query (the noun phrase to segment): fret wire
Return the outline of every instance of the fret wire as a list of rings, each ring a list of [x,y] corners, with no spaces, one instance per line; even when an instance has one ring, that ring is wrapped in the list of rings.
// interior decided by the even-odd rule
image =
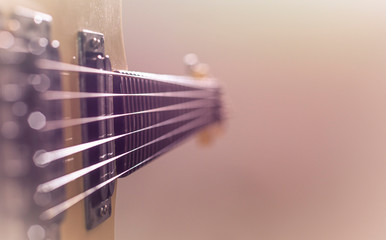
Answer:
[[[212,78],[203,78],[203,81],[199,81],[192,77],[171,75],[161,74],[156,74],[140,72],[132,71],[121,71],[117,72],[107,71],[102,69],[98,69],[77,65],[66,63],[45,59],[39,59],[36,64],[38,68],[49,70],[63,71],[83,73],[105,74],[109,75],[131,77],[167,83],[172,84],[185,86],[197,88],[218,88],[219,86],[216,79]]]
[[[175,142],[170,144],[156,153],[130,168],[115,176],[81,193],[69,199],[68,199],[61,203],[43,212],[40,216],[41,220],[49,220],[53,218],[59,214],[63,212],[77,203],[85,198],[103,187],[112,182],[121,176],[151,160],[158,156],[167,151],[175,145],[180,142]],[[200,121],[200,124],[195,124],[191,127],[186,130],[185,132],[201,127],[210,122],[208,121]],[[202,120],[201,118],[197,120]]]
[[[108,93],[86,92],[80,92],[58,91],[48,91],[43,93],[41,97],[45,100],[60,100],[73,99],[90,98],[113,97],[145,96],[158,97],[170,97],[193,98],[209,98],[214,97],[212,92],[205,91],[199,90],[189,91],[170,92],[148,93],[130,93],[126,94],[122,93]]]
[[[153,112],[172,111],[180,109],[188,109],[201,108],[204,106],[212,106],[216,105],[211,101],[205,100],[196,100],[194,101],[189,101],[185,103],[172,105],[167,106],[158,108],[127,113],[104,116],[88,117],[73,119],[55,120],[51,121],[47,121],[46,126],[41,131],[47,131],[64,128],[78,125],[110,119],[127,116]]]
[[[203,109],[198,109],[183,115],[173,118],[164,121],[147,127],[126,133],[120,135],[98,140],[64,148],[42,153],[34,158],[34,161],[36,165],[43,167],[50,163],[70,155],[83,151],[102,144],[110,142],[123,137],[143,131],[158,127],[180,122],[186,120],[193,118],[200,115],[206,111]]]

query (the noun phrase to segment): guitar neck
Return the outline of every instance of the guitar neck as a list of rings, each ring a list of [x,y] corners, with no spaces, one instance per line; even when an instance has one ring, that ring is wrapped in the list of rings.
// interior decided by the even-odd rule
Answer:
[[[64,239],[111,238],[115,181],[132,173],[161,155],[169,151],[184,140],[211,124],[221,121],[221,90],[215,79],[201,76],[197,77],[166,75],[115,70],[125,65],[121,39],[117,41],[118,49],[113,48],[113,41],[121,35],[100,22],[92,27],[105,31],[110,38],[101,33],[85,30],[78,32],[78,25],[66,30],[67,34],[59,37],[60,41],[51,38],[51,16],[26,9],[17,8],[3,20],[8,23],[0,26],[1,35],[0,44],[0,124],[0,181],[0,197],[6,204],[0,206],[0,222],[7,222],[1,229],[11,239],[22,239],[31,228],[45,233],[47,238],[57,239],[60,234]],[[13,201],[15,195],[9,194],[3,189],[10,189],[23,194],[23,202]],[[105,48],[112,51],[112,59],[105,53]],[[55,7],[56,17],[61,12]],[[101,236],[100,231],[109,232]],[[68,6],[68,14],[73,13]],[[109,1],[103,1],[104,7]]]
[[[193,78],[121,71],[117,74],[112,76],[107,74],[102,78],[87,74],[81,75],[81,90],[74,98],[81,97],[82,118],[78,120],[83,121],[83,142],[88,143],[110,138],[114,139],[114,143],[110,142],[105,146],[100,146],[97,156],[107,152],[107,156],[120,158],[116,161],[116,175],[126,176],[143,166],[151,160],[170,149],[189,136],[195,133],[206,126],[221,120],[221,111],[220,92],[218,88],[199,83]],[[90,152],[84,152],[83,159],[91,159]],[[69,126],[66,122],[62,122],[65,126]],[[60,94],[55,95],[60,99]],[[75,122],[71,120],[70,125]]]

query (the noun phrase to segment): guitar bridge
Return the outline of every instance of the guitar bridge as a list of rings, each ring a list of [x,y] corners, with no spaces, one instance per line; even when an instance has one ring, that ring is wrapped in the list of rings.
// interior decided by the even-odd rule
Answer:
[[[79,65],[97,69],[111,70],[111,64],[109,58],[105,54],[103,34],[84,30],[78,33],[79,53]],[[111,216],[111,199],[114,189],[114,182],[102,187],[97,191],[86,198],[85,203],[86,225],[87,229],[93,229]],[[113,81],[111,75],[92,73],[81,73],[79,78],[80,82],[80,92],[111,93],[113,90]],[[81,99],[81,106],[82,118],[100,117],[103,118],[113,114],[113,97],[99,97],[97,98],[89,98]],[[84,143],[108,138],[114,135],[114,119],[107,119],[86,123],[82,125],[82,140]],[[115,149],[114,142],[110,141],[99,145],[83,152],[83,165],[86,167],[103,162],[115,156]],[[116,175],[116,171],[115,162],[103,164],[103,165],[84,177],[84,187],[85,191],[92,188],[108,180]]]

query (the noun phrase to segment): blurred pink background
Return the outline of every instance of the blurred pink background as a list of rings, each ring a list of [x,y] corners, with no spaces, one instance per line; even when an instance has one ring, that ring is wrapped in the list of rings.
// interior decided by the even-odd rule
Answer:
[[[182,58],[188,52],[197,53],[202,61],[210,64],[212,73],[221,80],[225,88],[225,99],[231,115],[225,126],[225,134],[217,139],[210,147],[202,147],[193,139],[126,178],[119,181],[118,190],[116,224],[116,236],[118,240],[129,239],[243,240],[326,240],[386,240],[386,1],[328,0],[300,1],[274,0],[200,0],[188,1],[166,0],[123,0],[123,19],[127,59],[131,70],[161,73],[184,74]]]

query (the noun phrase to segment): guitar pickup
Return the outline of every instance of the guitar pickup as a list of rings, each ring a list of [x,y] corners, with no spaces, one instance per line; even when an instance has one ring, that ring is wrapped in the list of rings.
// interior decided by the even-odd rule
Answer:
[[[82,125],[82,140],[84,143],[108,138],[114,136],[114,119],[107,117],[113,114],[113,97],[102,97],[81,99],[81,108],[82,118],[99,117],[97,121],[86,123]],[[79,55],[79,65],[97,69],[101,69],[111,71],[111,64],[108,56],[105,55],[104,42],[104,38],[103,34],[84,30],[78,33]],[[93,229],[111,216],[111,200],[114,190],[114,181],[97,191],[85,199],[86,223],[87,229]],[[103,93],[113,93],[113,79],[111,75],[94,73],[90,73],[81,73],[79,77],[80,87],[80,92]],[[106,161],[115,156],[115,150],[114,141],[110,141],[87,150],[83,152],[83,165],[86,167]],[[84,178],[84,185],[85,191],[94,187],[99,184],[108,180],[116,175],[115,161],[104,165],[93,171]]]

